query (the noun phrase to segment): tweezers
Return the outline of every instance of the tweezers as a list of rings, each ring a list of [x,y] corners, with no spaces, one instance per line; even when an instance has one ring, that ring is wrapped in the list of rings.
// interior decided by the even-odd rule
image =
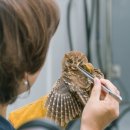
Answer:
[[[123,101],[122,100],[122,97],[119,95],[117,95],[114,93],[108,88],[103,85],[102,86],[102,90],[107,93],[109,94],[113,97],[119,102]],[[78,65],[77,64],[77,69],[82,73],[94,83],[94,76],[80,66]]]

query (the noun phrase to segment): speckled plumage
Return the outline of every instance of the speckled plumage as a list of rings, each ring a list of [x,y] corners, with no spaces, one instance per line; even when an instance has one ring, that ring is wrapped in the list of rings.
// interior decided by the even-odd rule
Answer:
[[[54,85],[52,90],[48,97],[48,99],[45,105],[47,108],[47,117],[53,120],[57,123],[62,127],[64,127],[72,120],[77,118],[81,116],[82,111],[85,105],[89,98],[93,84],[90,80],[83,75],[76,67],[77,63],[78,64],[88,71],[95,77],[95,76],[99,78],[103,77],[103,75],[99,69],[94,68],[92,64],[88,62],[87,58],[86,57],[83,53],[76,51],[72,51],[70,52],[65,54],[62,64],[62,72],[61,76],[56,82]]]

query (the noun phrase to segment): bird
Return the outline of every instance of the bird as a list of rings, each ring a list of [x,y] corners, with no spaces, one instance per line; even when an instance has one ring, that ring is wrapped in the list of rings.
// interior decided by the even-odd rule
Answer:
[[[58,79],[53,85],[52,89],[49,94],[47,100],[45,104],[45,106],[47,109],[46,117],[52,120],[56,123],[60,125],[62,127],[66,127],[69,122],[76,119],[81,117],[83,109],[89,98],[93,87],[93,82],[84,75],[77,69],[77,65],[80,65],[81,66],[95,77],[102,78],[104,78],[104,76],[100,69],[95,68],[92,64],[88,62],[87,56],[83,53],[79,51],[72,51],[65,53],[62,62],[62,69],[60,77]]]

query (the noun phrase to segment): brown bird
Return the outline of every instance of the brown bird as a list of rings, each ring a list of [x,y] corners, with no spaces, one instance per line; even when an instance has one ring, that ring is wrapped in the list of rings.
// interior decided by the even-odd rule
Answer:
[[[72,51],[64,55],[62,66],[62,73],[60,78],[56,81],[50,94],[49,95],[45,105],[47,108],[47,117],[59,124],[61,127],[65,127],[70,121],[80,117],[84,107],[89,98],[93,84],[91,80],[90,80],[86,77],[78,70],[76,66],[80,64],[84,69],[91,73],[94,77],[98,77],[99,78],[104,77],[100,70],[95,68],[94,67],[91,63],[88,63],[88,60],[84,54],[80,52],[76,51]]]

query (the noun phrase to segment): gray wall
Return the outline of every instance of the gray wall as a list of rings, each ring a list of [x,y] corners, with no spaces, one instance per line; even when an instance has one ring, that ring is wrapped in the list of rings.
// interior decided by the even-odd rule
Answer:
[[[42,70],[36,82],[33,86],[30,94],[28,97],[24,98],[22,97],[26,97],[24,95],[20,96],[16,102],[8,107],[8,113],[13,110],[33,101],[44,95],[49,92],[52,87],[53,83],[57,80],[60,75],[61,69],[61,63],[64,53],[65,53],[70,50],[69,49],[68,38],[67,30],[66,17],[66,13],[68,2],[70,0],[57,0],[58,3],[60,7],[61,13],[61,19],[59,27],[55,35],[51,41],[51,42],[48,54],[45,65]],[[130,90],[129,86],[130,82],[130,78],[129,74],[130,70],[129,65],[130,67],[130,59],[129,61],[130,51],[130,17],[129,10],[130,4],[130,0],[112,0],[112,40],[112,50],[113,64],[117,64],[121,69],[121,76],[117,79],[113,80],[113,83],[118,86],[125,101],[130,101]],[[87,49],[86,48],[86,37],[85,31],[84,20],[83,5],[82,0],[74,0],[73,7],[72,5],[72,10],[71,25],[73,33],[72,35],[73,39],[74,47],[75,50],[79,50],[85,53],[86,53]],[[106,42],[105,36],[106,38],[105,31],[105,22],[106,24],[105,15],[105,1],[101,0],[101,22],[102,50],[104,50],[105,40]],[[128,113],[128,114],[124,119],[123,117],[119,126],[120,129],[127,130],[130,126],[128,122],[129,119],[130,121],[130,113]],[[95,36],[93,33],[92,41],[93,59],[93,63],[97,66],[95,50],[95,43],[96,41]],[[124,105],[121,105],[121,111],[123,111],[122,107],[127,107],[130,103],[128,105],[128,103]],[[76,125],[76,128],[73,128],[74,130],[79,129]],[[89,5],[90,5],[91,1],[92,0],[88,0]],[[106,52],[102,51],[103,55]]]
[[[130,1],[128,0],[112,0],[113,5],[112,22],[112,42],[113,56],[113,60],[115,64],[119,64],[121,68],[121,75],[120,79],[118,79],[115,83],[120,87],[121,93],[123,97],[124,101],[128,102],[127,103],[123,103],[123,105],[121,105],[121,110],[125,107],[127,108],[129,105],[129,112],[127,112],[123,118],[121,118],[119,126],[120,129],[118,130],[129,130],[130,128],[130,91],[130,75],[129,77],[130,69],[130,59],[129,61],[130,53],[130,12]]]

